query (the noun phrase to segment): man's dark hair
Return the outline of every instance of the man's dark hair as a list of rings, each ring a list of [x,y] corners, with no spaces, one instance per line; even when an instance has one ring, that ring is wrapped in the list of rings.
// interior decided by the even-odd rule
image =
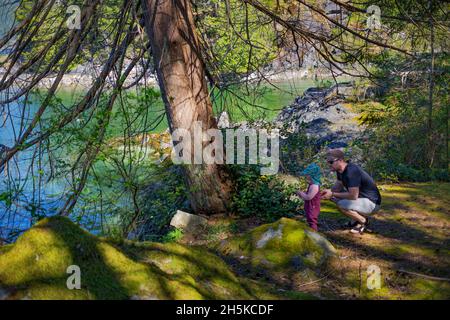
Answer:
[[[328,158],[332,158],[338,160],[345,160],[345,156],[344,152],[339,149],[331,149],[327,151],[327,156]]]

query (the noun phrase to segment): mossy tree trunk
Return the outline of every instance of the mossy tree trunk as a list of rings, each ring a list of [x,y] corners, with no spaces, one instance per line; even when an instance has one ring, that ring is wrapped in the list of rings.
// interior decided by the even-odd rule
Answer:
[[[169,124],[170,132],[182,128],[188,130],[194,138],[194,124],[197,120],[202,122],[203,131],[213,128],[217,128],[217,122],[213,116],[212,105],[209,95],[205,74],[205,67],[200,55],[201,49],[199,43],[189,0],[143,0],[146,28],[151,44],[153,58]],[[229,196],[233,185],[224,165],[210,164],[186,164],[184,168],[185,180],[190,193],[191,206],[197,213],[210,214],[227,212],[229,205]],[[189,158],[193,160],[193,149]],[[204,141],[203,146],[210,142]]]

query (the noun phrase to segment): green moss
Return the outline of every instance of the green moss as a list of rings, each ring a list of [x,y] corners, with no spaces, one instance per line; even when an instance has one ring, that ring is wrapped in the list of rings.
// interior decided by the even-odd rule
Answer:
[[[264,300],[275,300],[280,298],[280,292],[285,299],[300,300],[317,300],[318,298],[310,294],[298,291],[286,290],[282,290],[275,288],[271,287],[267,284],[259,281],[248,279],[242,279],[242,285],[250,292],[252,292],[253,297],[257,299]]]
[[[219,250],[226,255],[232,255],[240,259],[245,262],[248,261],[254,266],[259,266],[274,269],[279,269],[292,266],[303,267],[316,267],[322,264],[334,249],[325,239],[316,234],[317,238],[313,236],[314,232],[302,222],[286,218],[283,218],[273,223],[262,225],[239,237],[225,241],[219,246]]]
[[[12,247],[12,245],[0,245],[0,254],[2,254],[8,252]]]
[[[410,299],[417,299],[422,300],[426,299],[439,300],[448,300],[450,297],[450,284],[445,281],[439,281],[431,280],[420,278],[415,278],[411,286],[411,294]]]
[[[121,299],[138,298],[167,299],[249,299],[267,296],[281,298],[281,294],[271,295],[270,290],[260,286],[243,285],[243,280],[235,276],[221,259],[204,249],[187,247],[179,244],[137,243],[126,241],[120,243],[98,238],[84,231],[65,217],[52,217],[41,221],[21,236],[14,245],[2,247],[0,253],[0,287],[10,292],[9,298],[16,299],[26,298],[33,299]],[[70,275],[65,272],[70,265],[78,265],[81,270],[81,290],[69,290],[65,284]],[[252,288],[258,288],[257,292],[251,292]]]
[[[394,285],[393,287],[385,281],[385,277],[382,273],[381,279],[380,288],[369,289],[367,285],[367,275],[364,271],[361,275],[355,272],[346,275],[345,281],[353,288],[353,295],[361,299],[386,299],[395,300],[399,299],[418,300],[431,299],[435,300],[444,299],[449,299],[450,295],[450,284],[445,281],[430,280],[414,276],[403,281],[405,281],[402,286]]]
[[[207,240],[208,244],[212,246],[216,245],[223,239],[231,235],[231,234],[235,234],[239,232],[239,223],[232,218],[228,217],[220,218],[220,221],[216,221],[213,225],[209,225],[204,236],[204,239]]]
[[[400,199],[403,207],[410,210],[423,211],[437,218],[441,219],[448,220],[448,216],[450,204],[450,199],[448,195],[450,194],[450,183],[438,182],[429,182],[425,183],[414,183],[385,185],[381,186],[383,199],[383,207],[390,210],[395,210]]]
[[[409,255],[426,257],[427,258],[431,258],[439,256],[441,254],[448,255],[448,251],[444,249],[439,254],[435,249],[431,248],[427,248],[418,246],[414,244],[409,244],[404,243],[400,244],[396,244],[394,245],[386,244],[385,248],[385,252],[390,254],[397,255]]]
[[[128,241],[116,242],[97,238],[84,231],[65,218],[54,217],[43,220],[21,236],[14,245],[2,247],[0,253],[0,286],[13,292],[11,298],[52,299],[125,299],[142,297],[156,299],[267,299],[286,298],[268,287],[257,283],[250,284],[247,280],[236,277],[222,260],[204,249],[188,247],[173,243],[165,244],[145,242],[137,243]],[[66,286],[67,276],[66,270],[69,265],[79,265],[81,270],[82,290],[69,290]]]
[[[369,289],[367,282],[367,273],[363,271],[360,275],[356,272],[353,272],[346,275],[345,282],[348,283],[350,288],[352,288],[352,295],[360,299],[386,299],[393,300],[402,298],[395,291],[390,289],[386,284],[382,275],[380,281],[380,288],[375,288]]]

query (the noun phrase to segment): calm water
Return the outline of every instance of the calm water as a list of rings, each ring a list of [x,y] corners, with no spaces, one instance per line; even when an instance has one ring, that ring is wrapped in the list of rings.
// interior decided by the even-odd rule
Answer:
[[[65,185],[57,181],[52,181],[46,182],[44,189],[39,181],[45,179],[44,173],[47,166],[47,158],[41,148],[30,148],[19,153],[12,159],[0,174],[0,198],[4,201],[0,201],[0,237],[6,238],[9,231],[19,231],[28,228],[33,218],[41,214],[48,214],[61,203],[56,196],[65,193]],[[24,106],[20,103],[12,103],[6,106],[0,106],[0,144],[7,146],[12,146],[16,140],[21,128],[21,113]],[[31,119],[38,105],[29,105],[24,114],[24,119]],[[22,126],[26,126],[29,121],[25,120],[22,124]],[[11,118],[5,115],[11,113]],[[41,157],[38,156],[41,151]],[[11,198],[12,194],[16,195]]]
[[[44,148],[35,147],[18,154],[0,176],[0,238],[7,238],[28,228],[37,219],[42,216],[54,214],[64,202],[64,197],[71,189],[68,180],[62,178],[46,181],[50,172],[48,162],[49,160]],[[217,114],[223,110],[227,110],[232,121],[240,121],[248,119],[273,119],[283,107],[288,105],[307,88],[314,86],[314,82],[310,80],[297,80],[274,83],[274,86],[266,85],[256,92],[249,88],[244,87],[236,88],[231,92],[220,94],[213,92],[214,99],[214,109]],[[16,140],[21,127],[27,125],[27,121],[21,124],[21,114],[23,110],[23,103],[19,102],[0,107],[0,143],[11,147]],[[150,107],[149,116],[150,120],[157,118],[163,111],[162,101],[158,101]],[[78,97],[80,93],[67,92],[59,92],[59,98],[65,103],[69,103]],[[31,119],[39,105],[37,101],[28,105],[25,111],[25,119]],[[165,119],[152,131],[157,132],[163,131],[168,127]],[[115,126],[119,127],[119,118],[112,122],[113,133]],[[8,190],[14,190],[13,194],[18,195],[11,199]],[[76,211],[81,205],[86,211],[86,204],[79,202]],[[11,117],[6,117],[7,112],[11,113]],[[61,156],[70,156],[62,153]]]

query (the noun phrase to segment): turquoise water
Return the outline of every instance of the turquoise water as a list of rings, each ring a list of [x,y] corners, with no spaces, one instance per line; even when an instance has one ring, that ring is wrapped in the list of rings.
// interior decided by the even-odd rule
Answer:
[[[0,183],[0,238],[7,238],[14,232],[18,233],[27,228],[37,219],[43,216],[54,214],[62,204],[72,188],[68,177],[59,177],[48,180],[50,173],[50,162],[43,146],[38,146],[19,153],[9,164],[9,168],[1,174]],[[282,108],[292,103],[295,98],[302,94],[304,90],[314,85],[313,80],[297,80],[291,81],[278,82],[256,88],[242,86],[227,92],[220,92],[213,90],[211,94],[216,115],[224,110],[228,112],[232,121],[264,119],[269,120],[273,119]],[[0,131],[0,143],[11,147],[16,139],[21,125],[20,120],[23,110],[23,103],[19,101],[6,106],[11,114],[10,118],[6,118],[6,113],[1,114]],[[164,107],[160,98],[143,105],[144,113],[150,122],[163,116],[163,121],[151,131],[156,132],[164,131],[167,127],[167,121],[164,116]],[[119,137],[123,134],[123,119],[119,106],[112,120],[108,134],[108,138]],[[80,98],[83,92],[75,92],[68,90],[64,90],[57,93],[60,103],[69,106]],[[30,120],[39,106],[39,100],[35,100],[25,108],[25,118]],[[80,213],[87,212],[98,209],[93,205],[80,201],[74,211]],[[77,155],[69,152],[69,148],[64,148],[57,153],[63,158],[67,157],[68,162],[73,161]],[[99,163],[96,168],[100,170],[108,170],[105,164]],[[117,201],[117,205],[127,205],[126,197],[122,201]],[[87,184],[86,190],[95,190],[95,186]],[[105,188],[104,192],[111,193],[113,189]],[[8,194],[15,197],[8,199]],[[26,121],[21,126],[26,126]],[[10,193],[11,188],[14,192]]]
[[[301,80],[274,82],[271,84],[266,84],[256,87],[248,86],[240,86],[220,91],[216,89],[211,90],[210,94],[213,105],[213,110],[215,115],[219,115],[222,111],[227,111],[232,122],[237,122],[247,120],[258,120],[262,119],[269,120],[273,120],[280,111],[285,107],[289,105],[308,88],[316,85],[313,80]],[[162,115],[164,119],[150,132],[162,132],[168,128],[167,120],[164,114],[164,106],[162,100],[159,99],[148,105],[148,122],[151,123],[158,120]],[[110,125],[114,128],[119,127],[120,119],[115,118]],[[69,99],[69,93],[60,93],[67,99]]]
[[[298,80],[272,82],[271,84],[265,84],[257,88],[250,86],[241,86],[237,88],[233,88],[231,91],[219,92],[216,90],[211,93],[216,115],[225,109],[228,113],[232,122],[237,122],[245,120],[259,120],[257,119],[273,120],[282,109],[292,103],[296,97],[300,96],[307,88],[315,86],[315,81],[307,79],[296,79]]]
[[[47,167],[46,161],[49,160],[45,157],[43,148],[37,147],[19,152],[8,164],[0,174],[0,216],[0,237],[6,238],[4,229],[14,225],[14,230],[19,231],[28,228],[34,217],[40,214],[46,214],[50,213],[53,207],[57,207],[60,203],[54,195],[60,195],[65,194],[65,186],[58,181],[50,181],[45,183],[45,188],[40,182],[45,180],[44,172]],[[8,146],[12,146],[17,139],[19,134],[21,125],[25,126],[30,122],[26,120],[21,124],[20,120],[22,116],[23,104],[19,101],[0,108],[0,144]],[[23,116],[24,119],[31,119],[38,105],[28,105]],[[6,116],[8,111],[12,117]]]
[[[220,91],[214,88],[210,92],[211,99],[213,103],[213,110],[215,115],[219,115],[223,111],[228,111],[231,122],[237,122],[247,120],[273,120],[280,111],[285,107],[291,104],[295,98],[303,94],[306,89],[318,85],[313,80],[307,79],[298,79],[280,82],[275,82],[258,86],[239,86]],[[162,132],[168,128],[167,120],[164,114],[164,107],[161,97],[148,103],[145,107],[147,110],[148,123],[152,123],[157,120],[163,117],[162,121],[154,128],[148,132]],[[68,106],[76,100],[82,97],[83,92],[74,92],[70,90],[60,90],[58,96],[64,104]],[[119,117],[113,117],[110,126],[112,135],[121,135],[119,128],[123,119]]]
[[[14,17],[13,13],[17,4],[15,1],[9,1],[9,3],[5,3],[5,1],[0,1],[0,37],[4,35],[7,31],[8,32],[12,25]]]

